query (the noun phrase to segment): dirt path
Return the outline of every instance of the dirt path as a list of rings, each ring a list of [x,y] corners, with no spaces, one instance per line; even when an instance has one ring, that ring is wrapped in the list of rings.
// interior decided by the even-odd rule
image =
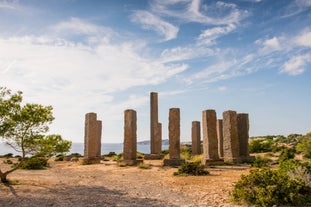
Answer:
[[[178,170],[175,168],[162,167],[160,161],[152,161],[151,164],[153,165],[151,169],[140,169],[136,167],[118,167],[115,162],[105,162],[95,165],[81,165],[71,162],[51,162],[51,167],[45,170],[18,170],[10,175],[9,179],[21,181],[19,185],[13,185],[9,187],[0,184],[0,206],[61,206],[132,206],[152,206],[156,207],[165,206],[182,206],[186,207],[209,206],[234,206],[230,201],[229,192],[232,188],[232,184],[240,178],[240,175],[248,173],[248,166],[226,166],[209,168],[211,175],[207,176],[173,176],[173,172]],[[2,170],[4,166],[2,160],[0,160]]]

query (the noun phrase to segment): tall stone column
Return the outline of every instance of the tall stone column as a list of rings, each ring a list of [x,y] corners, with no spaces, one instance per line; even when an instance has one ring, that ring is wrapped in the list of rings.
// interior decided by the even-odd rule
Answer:
[[[215,110],[204,110],[202,114],[202,118],[203,138],[203,163],[206,164],[218,164],[222,162],[219,158],[218,151],[218,143],[216,127],[216,123],[217,119]]]
[[[158,122],[158,93],[154,92],[151,92],[150,95],[150,154],[145,154],[144,159],[147,160],[158,160],[163,158],[164,156],[162,153],[162,124]]]
[[[240,150],[238,134],[237,119],[237,115],[236,111],[232,111],[231,110],[223,112],[223,129],[224,149],[224,161],[235,163],[237,163],[241,161],[240,156]]]
[[[150,137],[151,141],[150,144],[151,150],[151,154],[159,154],[161,153],[162,143],[161,136],[159,136],[158,109],[158,93],[154,92],[151,92],[150,95]]]
[[[249,156],[249,142],[248,144],[249,138],[249,117],[247,113],[238,113],[237,116],[238,135],[239,140],[239,144],[240,148],[239,149],[241,158],[248,158]]]
[[[223,158],[224,154],[223,153],[223,123],[222,119],[218,119],[216,125],[217,134],[218,144],[218,149],[219,157],[222,158]]]
[[[123,161],[124,162],[129,165],[135,165],[136,163],[137,143],[137,122],[136,111],[131,109],[128,109],[124,111],[124,138]]]
[[[101,157],[101,144],[102,128],[102,121],[98,120],[97,121],[96,125],[97,123],[96,131],[97,129],[96,135],[97,139],[96,137],[96,143],[97,141],[96,146],[97,148],[96,157]]]
[[[169,134],[169,159],[165,159],[164,161],[164,165],[174,166],[178,166],[182,164],[185,161],[180,159],[180,109],[178,108],[171,108],[169,111],[169,128],[168,126]]]
[[[192,140],[192,155],[197,155],[201,154],[201,141],[200,126],[200,122],[198,121],[193,121],[192,124],[192,136],[191,134]]]
[[[97,117],[96,113],[90,112],[92,113],[87,113],[85,116],[85,126],[84,147],[84,161],[87,165],[88,164],[100,163],[101,153],[100,154],[101,147],[100,149],[101,139],[101,124],[98,123],[102,121],[97,121]]]

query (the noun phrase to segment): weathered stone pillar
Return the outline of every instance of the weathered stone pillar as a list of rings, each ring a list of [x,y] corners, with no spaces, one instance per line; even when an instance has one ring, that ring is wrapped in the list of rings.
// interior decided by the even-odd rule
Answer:
[[[97,128],[96,126],[97,130],[96,134],[97,140],[96,138],[97,144],[96,142],[97,151],[96,155],[97,157],[101,157],[101,144],[102,128],[102,121],[98,120],[97,121]]]
[[[169,159],[165,159],[164,161],[164,165],[173,166],[178,166],[180,165],[185,161],[180,159],[180,109],[178,108],[171,108],[169,111],[169,128],[168,126],[169,134]]]
[[[224,151],[224,161],[228,162],[237,163],[241,161],[240,158],[240,150],[238,134],[237,121],[237,115],[236,111],[232,111],[231,110],[223,112],[223,131]]]
[[[101,155],[101,121],[99,121],[98,122],[96,113],[90,112],[92,113],[87,113],[85,116],[85,126],[84,147],[84,161],[87,165],[88,164],[100,163]]]
[[[151,92],[150,95],[150,154],[145,154],[144,159],[147,160],[154,160],[161,159],[165,156],[162,153],[162,124],[158,122],[158,94],[155,92]]]
[[[128,109],[124,111],[124,139],[123,158],[123,162],[129,165],[134,165],[136,164],[137,144],[137,120],[136,111],[131,109]]]
[[[239,150],[242,160],[246,159],[250,159],[249,150],[249,142],[248,144],[249,138],[249,115],[246,113],[238,113],[237,116],[238,135],[239,141]]]
[[[159,135],[158,116],[158,94],[155,92],[151,92],[150,95],[150,135],[151,143],[150,141],[151,154],[161,154],[162,142]]]
[[[200,126],[200,122],[198,121],[193,121],[192,124],[192,136],[191,134],[192,140],[192,155],[196,155],[201,154],[201,141]]]
[[[219,164],[223,161],[219,159],[218,150],[218,144],[216,127],[216,123],[217,119],[215,110],[206,110],[202,112],[202,118],[203,138],[203,163],[206,164]]]
[[[218,144],[218,153],[220,158],[223,158],[224,154],[223,156],[223,124],[222,119],[218,119],[216,125],[217,134]]]

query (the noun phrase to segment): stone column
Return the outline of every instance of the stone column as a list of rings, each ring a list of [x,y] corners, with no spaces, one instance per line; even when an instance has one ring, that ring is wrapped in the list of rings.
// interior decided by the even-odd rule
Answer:
[[[87,165],[88,164],[100,163],[100,157],[101,159],[100,152],[99,153],[100,147],[97,145],[100,145],[101,141],[101,127],[99,126],[96,113],[90,112],[92,113],[87,113],[85,116],[85,126],[84,147],[84,161]]]
[[[162,146],[162,142],[161,137],[159,133],[158,113],[158,94],[155,92],[151,92],[150,95],[150,137],[151,141],[150,144],[151,154],[160,154],[161,152]]]
[[[239,143],[238,135],[237,120],[237,115],[236,111],[232,111],[231,110],[223,112],[223,126],[224,156],[224,161],[235,163],[241,162],[240,161],[240,153],[239,148],[240,150]]]
[[[197,155],[201,154],[201,141],[200,126],[200,122],[198,121],[193,121],[192,124],[192,137],[191,135],[192,139],[192,155]]]
[[[124,111],[124,138],[123,161],[124,162],[129,165],[135,165],[136,163],[137,143],[137,122],[136,111],[131,109],[128,109]]]
[[[96,140],[97,144],[96,142],[97,151],[96,155],[97,157],[101,157],[101,144],[102,128],[102,121],[98,120],[97,121],[96,125],[97,123],[96,131],[97,129],[96,135],[97,139]]]
[[[158,94],[155,92],[151,92],[150,95],[150,154],[145,154],[144,159],[147,160],[158,160],[163,159],[164,155],[162,153],[162,124],[158,122]]]
[[[239,140],[239,144],[240,148],[239,149],[241,158],[248,158],[249,156],[249,142],[248,144],[249,138],[249,117],[247,113],[238,113],[237,116],[238,135]]]
[[[169,134],[169,159],[165,159],[164,161],[164,165],[174,166],[178,166],[182,164],[185,161],[180,159],[180,109],[178,108],[171,108],[169,111],[169,128],[168,126]]]
[[[218,119],[216,125],[217,134],[218,144],[218,149],[219,157],[222,158],[223,158],[224,154],[223,156],[223,123],[222,119]]]
[[[218,151],[218,144],[216,127],[216,123],[217,119],[215,110],[204,110],[202,114],[202,118],[203,138],[203,163],[206,164],[219,164],[222,162],[219,158]]]

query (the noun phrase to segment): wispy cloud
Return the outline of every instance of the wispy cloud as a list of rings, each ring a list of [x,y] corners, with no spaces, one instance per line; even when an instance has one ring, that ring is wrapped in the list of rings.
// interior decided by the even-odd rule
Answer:
[[[165,49],[161,54],[160,61],[164,63],[174,62],[190,60],[190,59],[194,59],[202,57],[207,57],[212,55],[215,53],[212,49],[204,47],[200,47],[193,45],[189,45],[186,47],[177,47],[169,49]]]
[[[305,70],[305,68],[306,64],[311,62],[311,56],[310,54],[306,54],[304,55],[300,55],[293,57],[283,65],[280,69],[280,73],[285,73],[293,76],[302,74]]]
[[[159,35],[164,36],[164,40],[166,41],[171,40],[176,38],[179,30],[178,27],[175,26],[165,21],[151,13],[147,11],[140,11],[138,10],[133,13],[131,20],[134,22],[140,23],[144,29],[152,30],[156,31]]]
[[[294,43],[300,46],[311,47],[311,32],[307,31],[303,32],[301,34],[294,38]]]
[[[216,39],[222,36],[232,32],[232,31],[236,29],[236,26],[234,24],[230,24],[222,27],[216,27],[209,29],[205,30],[201,33],[197,39],[198,43],[198,44],[202,45],[200,44],[210,45],[214,44]]]
[[[223,25],[237,23],[247,14],[243,11],[240,11],[235,4],[231,4],[218,1],[217,3],[211,6],[207,3],[208,4],[204,4],[199,0],[171,0],[165,1],[157,0],[152,3],[151,8],[154,13],[164,16],[173,17],[180,19],[186,22],[195,22],[204,24],[217,25]],[[217,15],[210,15],[211,13]]]

